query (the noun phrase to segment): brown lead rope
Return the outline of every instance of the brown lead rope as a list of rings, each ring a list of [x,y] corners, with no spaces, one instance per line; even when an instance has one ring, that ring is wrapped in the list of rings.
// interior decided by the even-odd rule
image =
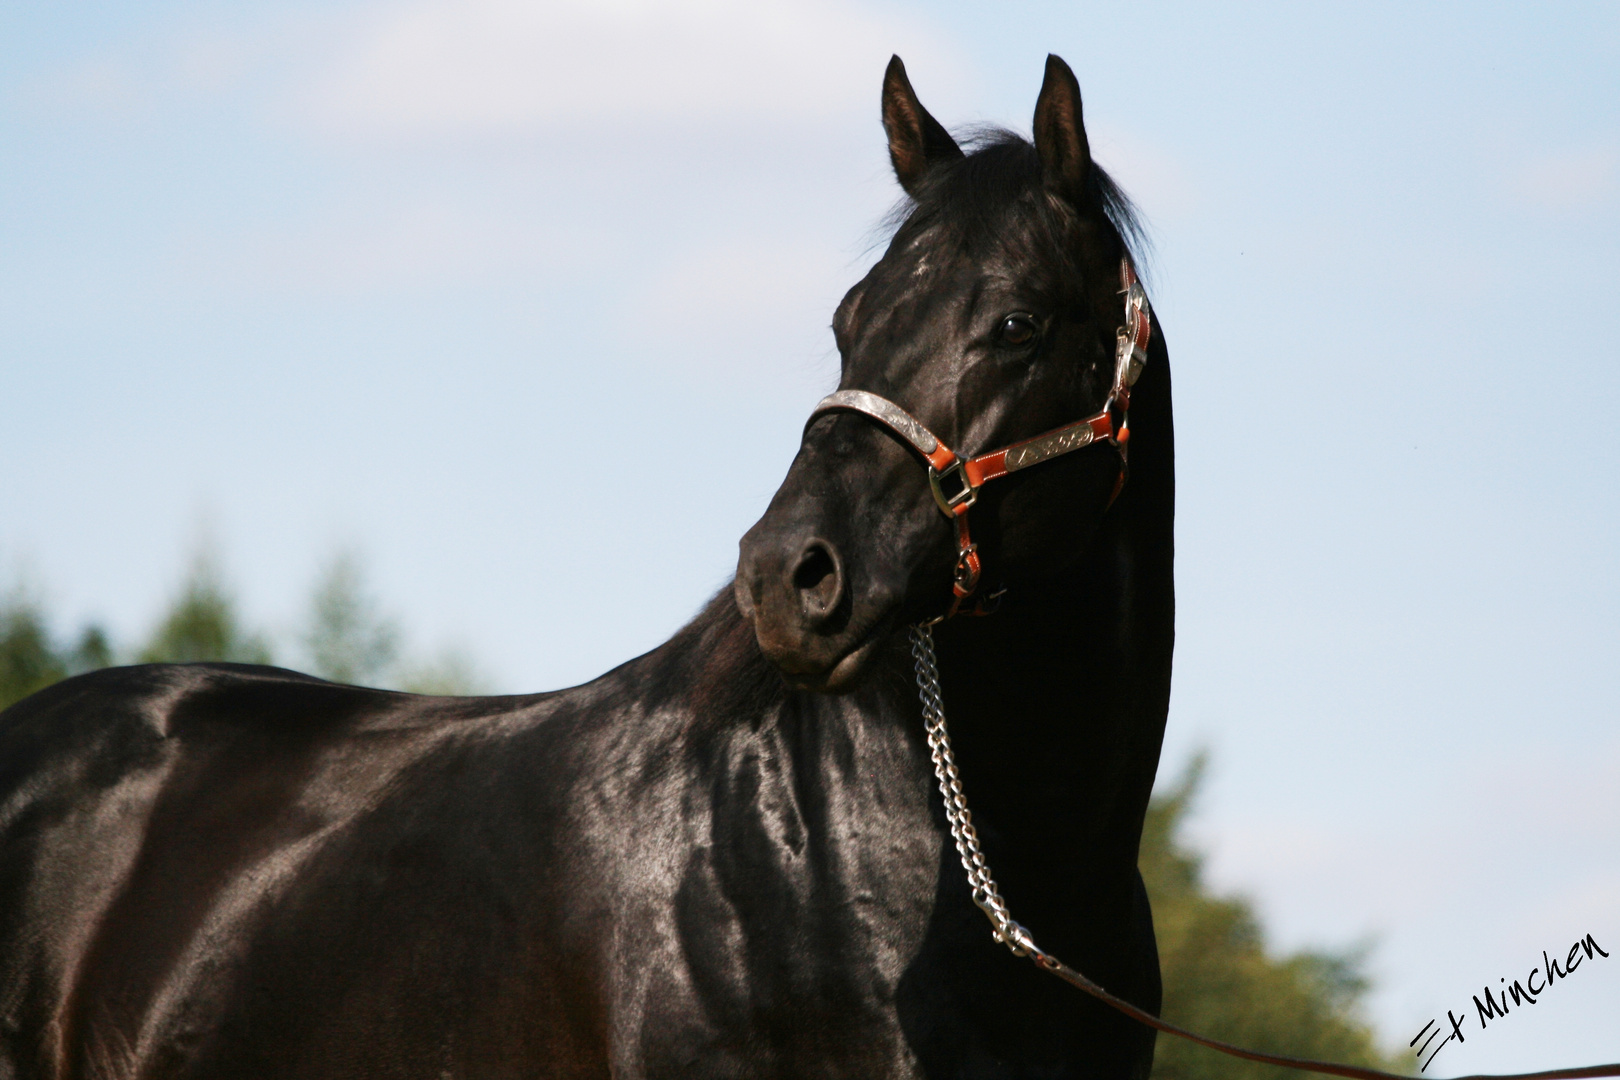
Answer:
[[[1361,1080],[1413,1080],[1408,1076],[1360,1067],[1248,1050],[1180,1028],[1118,997],[1038,947],[1027,930],[1012,919],[981,850],[946,727],[931,624],[910,627],[910,634],[926,735],[953,840],[967,874],[974,902],[992,923],[994,937],[1017,956],[1029,957],[1037,966],[1147,1026],[1235,1057],[1272,1065]],[[1477,1074],[1457,1080],[1580,1080],[1595,1077],[1620,1077],[1620,1063],[1515,1074]]]
[[[1277,1066],[1353,1078],[1357,1080],[1413,1080],[1412,1077],[1373,1069],[1253,1051],[1194,1033],[1169,1023],[1111,994],[1081,973],[1069,967],[1051,955],[1032,948],[1028,954],[1042,968],[1140,1022],[1157,1029],[1232,1056]],[[1515,1074],[1474,1074],[1457,1080],[1575,1080],[1579,1078],[1620,1076],[1620,1063]]]

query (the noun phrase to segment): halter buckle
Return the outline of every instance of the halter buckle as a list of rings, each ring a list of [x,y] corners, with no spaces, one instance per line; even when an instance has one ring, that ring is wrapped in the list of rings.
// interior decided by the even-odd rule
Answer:
[[[976,502],[977,490],[968,480],[963,470],[966,461],[959,458],[943,470],[936,469],[931,464],[928,468],[929,483],[934,497],[942,512],[950,519],[964,512]],[[946,491],[947,478],[953,478],[958,487],[953,491]]]
[[[980,575],[980,571],[975,564],[974,556],[977,552],[977,544],[970,543],[960,551],[953,572],[954,584],[959,587],[964,599],[976,591]]]

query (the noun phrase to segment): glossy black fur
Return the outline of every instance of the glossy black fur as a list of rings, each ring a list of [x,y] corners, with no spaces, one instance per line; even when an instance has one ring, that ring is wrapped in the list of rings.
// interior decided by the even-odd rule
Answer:
[[[1152,1035],[993,944],[948,841],[923,737],[903,626],[945,608],[954,550],[917,458],[869,420],[845,414],[818,419],[769,511],[744,540],[737,582],[664,646],[580,688],[536,696],[441,700],[335,685],[280,670],[221,664],[119,668],[66,681],[0,716],[0,1078],[116,1077],[483,1078],[522,1077],[1146,1077]],[[973,512],[989,584],[1009,587],[1000,612],[938,627],[945,697],[976,822],[1012,910],[1049,950],[1150,1010],[1160,999],[1151,923],[1134,860],[1168,705],[1172,633],[1173,457],[1168,364],[1159,334],[1132,406],[1131,480],[1110,509],[1115,453],[1100,445],[1001,480]],[[1094,412],[1110,380],[1123,204],[1088,158],[1073,76],[1054,59],[1036,114],[1037,146],[1001,135],[965,157],[918,104],[896,60],[885,83],[884,116],[897,173],[917,207],[835,317],[845,386],[884,393],[968,451],[1001,444]],[[1009,311],[1029,313],[1041,326],[1034,345],[1013,349],[998,335]]]

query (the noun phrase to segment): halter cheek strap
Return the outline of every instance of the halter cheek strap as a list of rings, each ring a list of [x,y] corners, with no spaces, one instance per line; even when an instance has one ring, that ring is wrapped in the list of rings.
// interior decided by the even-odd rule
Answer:
[[[969,458],[961,457],[904,408],[867,390],[840,390],[824,398],[812,411],[806,427],[826,412],[841,411],[858,412],[881,424],[914,448],[926,460],[931,491],[942,513],[956,525],[958,550],[952,589],[953,599],[946,618],[956,615],[980,584],[981,560],[971,537],[968,514],[985,483],[1098,442],[1109,442],[1119,453],[1120,471],[1109,500],[1110,507],[1124,486],[1129,435],[1128,414],[1130,391],[1145,365],[1151,333],[1151,315],[1144,290],[1128,260],[1121,259],[1120,273],[1126,320],[1117,332],[1114,378],[1108,398],[1098,413],[1033,437]],[[982,600],[973,613],[984,614]]]

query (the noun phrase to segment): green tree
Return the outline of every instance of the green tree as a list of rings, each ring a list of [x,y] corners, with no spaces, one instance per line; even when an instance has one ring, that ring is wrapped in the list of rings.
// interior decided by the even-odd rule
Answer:
[[[67,673],[66,665],[53,646],[37,606],[19,596],[6,601],[0,609],[0,709],[65,677]]]
[[[194,559],[178,596],[148,643],[138,654],[138,662],[173,662],[228,661],[246,663],[271,663],[271,650],[261,636],[244,631],[239,623],[234,600],[225,589],[212,554],[205,548]]]
[[[19,589],[0,602],[0,709],[70,675],[107,666],[112,662],[111,649],[104,632],[95,625],[84,628],[77,644],[70,648],[60,647],[53,642],[38,604]]]
[[[1369,984],[1361,970],[1365,949],[1341,953],[1301,952],[1276,958],[1267,950],[1262,929],[1251,906],[1240,898],[1213,896],[1203,880],[1202,857],[1187,846],[1180,833],[1205,770],[1206,758],[1200,753],[1170,790],[1153,798],[1145,823],[1139,863],[1152,903],[1164,984],[1163,1018],[1201,1034],[1252,1049],[1367,1066],[1395,1072],[1408,1072],[1407,1063],[1383,1052],[1360,1008]],[[1158,1038],[1152,1080],[1303,1080],[1311,1074],[1244,1061],[1163,1034]]]
[[[395,625],[380,614],[377,602],[365,591],[359,559],[351,552],[341,552],[330,562],[317,583],[313,600],[312,622],[304,641],[313,662],[313,673],[330,680],[347,683],[376,683],[391,669],[398,656],[399,633]]]
[[[100,626],[92,624],[86,627],[81,633],[78,643],[69,655],[67,666],[70,674],[76,674],[114,665],[114,651],[107,635]]]
[[[461,652],[449,648],[429,658],[403,656],[398,625],[382,613],[381,606],[365,585],[361,559],[350,550],[336,554],[318,578],[312,600],[310,623],[302,639],[314,674],[336,682],[357,683],[432,695],[471,695],[487,691],[476,666]]]
[[[488,692],[478,667],[455,649],[401,663],[398,630],[393,621],[381,616],[379,603],[365,590],[359,558],[347,552],[336,555],[315,584],[309,628],[302,638],[315,674],[337,681],[370,684],[425,694],[466,695]],[[272,651],[263,636],[245,631],[210,550],[205,547],[193,560],[178,595],[146,644],[133,655],[137,662],[229,661],[268,664]],[[40,606],[25,589],[17,588],[8,596],[0,593],[0,709],[67,676],[112,665],[115,653],[104,631],[96,625],[86,626],[73,646],[60,645],[52,639]]]
[[[488,693],[486,682],[476,667],[464,654],[452,649],[446,649],[431,659],[416,661],[404,669],[396,682],[397,688],[408,692],[429,695],[467,696]]]

